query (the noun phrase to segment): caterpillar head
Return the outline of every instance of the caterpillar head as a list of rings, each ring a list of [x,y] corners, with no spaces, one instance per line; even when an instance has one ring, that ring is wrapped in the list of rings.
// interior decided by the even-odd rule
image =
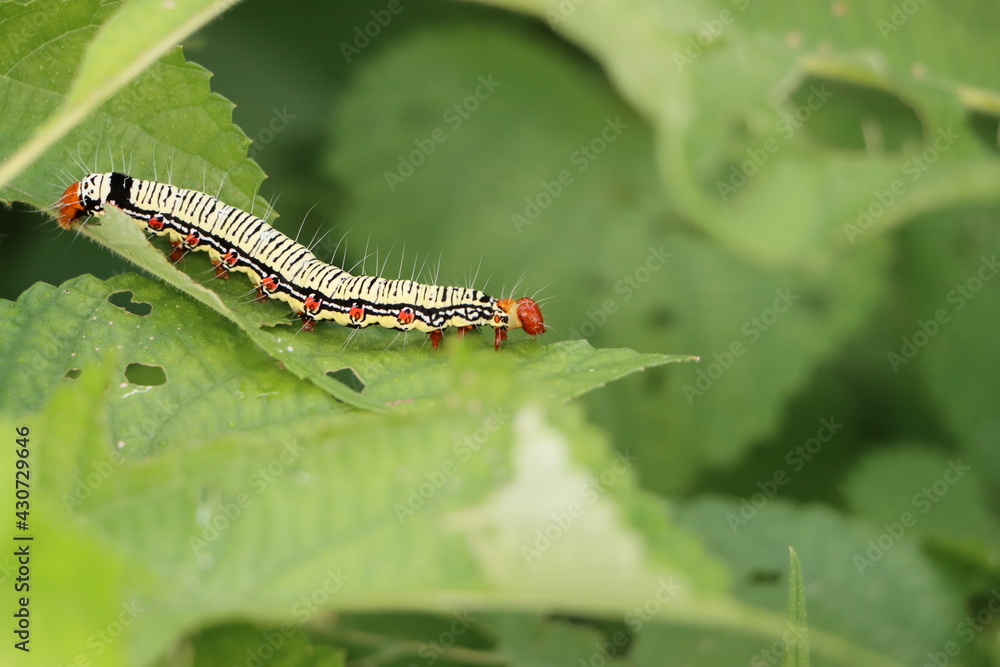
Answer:
[[[535,336],[546,332],[546,328],[542,314],[538,305],[533,299],[525,297],[517,300],[509,299],[499,299],[498,304],[509,316],[508,329],[523,328],[527,334]]]

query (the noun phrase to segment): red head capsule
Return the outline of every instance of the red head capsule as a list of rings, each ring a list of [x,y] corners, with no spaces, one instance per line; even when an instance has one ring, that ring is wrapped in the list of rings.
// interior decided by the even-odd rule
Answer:
[[[541,311],[538,305],[533,299],[525,297],[517,300],[517,316],[526,333],[533,336],[545,333],[546,329]]]
[[[525,297],[516,301],[512,299],[498,299],[498,304],[501,309],[508,313],[509,317],[508,328],[513,329],[522,328],[530,335],[536,335],[544,333],[546,329],[542,315],[539,307],[533,299]]]
[[[86,210],[79,198],[79,182],[75,182],[67,188],[58,203],[59,208],[58,223],[63,229],[69,229],[76,220],[86,215]]]

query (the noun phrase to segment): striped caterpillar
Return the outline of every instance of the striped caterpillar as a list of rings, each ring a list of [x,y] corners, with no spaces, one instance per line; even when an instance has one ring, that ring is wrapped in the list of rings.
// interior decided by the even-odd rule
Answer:
[[[190,250],[207,250],[218,278],[228,278],[229,271],[245,272],[256,287],[258,300],[278,299],[290,305],[301,318],[305,330],[312,331],[315,320],[331,320],[345,327],[362,328],[373,325],[404,331],[415,330],[429,333],[433,348],[437,350],[445,328],[456,327],[461,334],[480,326],[492,326],[495,332],[494,348],[498,350],[509,329],[523,328],[530,336],[544,333],[546,329],[539,306],[531,298],[497,299],[475,289],[421,284],[414,281],[350,275],[347,271],[319,260],[306,247],[281,234],[262,219],[228,205],[207,194],[152,181],[136,179],[121,173],[92,173],[67,188],[58,203],[58,224],[67,230],[80,218],[103,214],[106,203],[116,207],[154,234],[168,237],[173,247],[170,259],[177,262]]]

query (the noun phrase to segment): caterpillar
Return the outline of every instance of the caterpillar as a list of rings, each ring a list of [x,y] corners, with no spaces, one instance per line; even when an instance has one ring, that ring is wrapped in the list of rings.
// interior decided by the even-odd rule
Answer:
[[[547,331],[539,306],[532,298],[495,298],[475,289],[423,284],[410,280],[350,275],[347,271],[317,259],[309,249],[279,232],[260,218],[225,203],[205,193],[115,173],[92,173],[68,186],[58,203],[58,225],[69,230],[81,218],[103,215],[106,205],[116,206],[145,230],[168,238],[173,248],[169,258],[176,263],[189,251],[207,251],[218,278],[228,278],[230,271],[246,273],[256,288],[257,300],[276,299],[287,303],[302,320],[304,330],[312,331],[315,321],[330,320],[345,327],[362,328],[373,325],[402,331],[417,330],[429,334],[433,349],[438,349],[445,328],[456,327],[461,335],[479,326],[490,326],[495,330],[494,346],[498,351],[509,329],[523,328],[532,337]]]

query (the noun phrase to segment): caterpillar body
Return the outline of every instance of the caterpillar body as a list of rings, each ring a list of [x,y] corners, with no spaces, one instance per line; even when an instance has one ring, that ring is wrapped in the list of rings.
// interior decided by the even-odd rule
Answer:
[[[302,318],[304,330],[312,330],[316,320],[331,320],[344,327],[359,328],[375,325],[403,331],[416,330],[429,333],[433,348],[437,349],[446,328],[455,327],[462,334],[476,327],[489,326],[495,330],[494,348],[498,350],[509,329],[523,328],[530,335],[544,334],[546,327],[538,304],[530,298],[498,299],[474,289],[423,284],[410,280],[351,275],[347,271],[317,259],[310,250],[273,228],[264,220],[203,193],[115,172],[90,174],[69,186],[58,202],[58,223],[66,230],[83,217],[103,215],[105,205],[114,205],[151,233],[168,237],[174,248],[170,258],[178,262],[188,250],[207,251],[218,277],[227,278],[230,270],[247,274],[257,289],[258,299],[276,298],[288,304]]]

